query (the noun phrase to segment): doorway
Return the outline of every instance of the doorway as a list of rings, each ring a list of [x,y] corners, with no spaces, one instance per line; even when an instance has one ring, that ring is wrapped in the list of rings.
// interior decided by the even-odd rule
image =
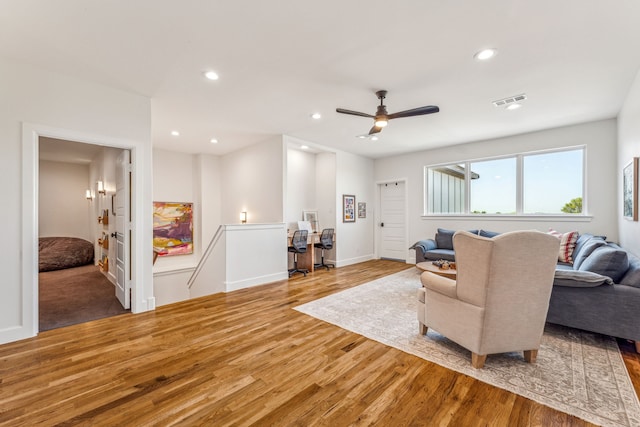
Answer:
[[[71,130],[23,122],[22,127],[22,245],[21,285],[19,318],[16,326],[2,337],[7,342],[33,337],[38,334],[38,193],[38,145],[40,137],[45,137],[130,150],[131,154],[131,223],[129,228],[131,237],[131,313],[139,313],[155,309],[155,301],[153,289],[152,254],[152,151],[150,140],[144,139],[134,140],[110,137],[98,134]]]
[[[406,203],[407,199],[406,194],[406,184],[402,179],[397,181],[387,182],[378,184],[378,198],[380,205],[379,211],[380,213],[378,227],[379,233],[379,258],[403,261],[406,260],[407,249],[406,236],[407,221],[406,214],[407,210]]]
[[[128,214],[125,222],[122,211],[119,218],[113,199],[129,201],[129,150],[39,136],[38,189],[38,234],[39,246],[38,299],[38,330],[42,331],[126,313],[130,311],[129,297],[124,301],[123,294],[129,295],[129,269],[116,272],[118,255],[125,253],[120,248],[130,241],[116,243],[112,235],[118,231],[118,225],[129,224],[130,219]],[[129,260],[129,250],[125,255]],[[121,172],[124,166],[126,173]]]

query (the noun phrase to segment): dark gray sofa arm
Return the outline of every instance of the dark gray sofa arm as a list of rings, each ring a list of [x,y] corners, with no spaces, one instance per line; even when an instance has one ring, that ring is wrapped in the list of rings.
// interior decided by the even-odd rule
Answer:
[[[428,251],[432,250],[437,249],[437,245],[434,239],[424,239],[426,240],[421,240],[415,243],[408,249],[414,249],[416,252],[416,263],[424,262],[426,260],[424,254]]]

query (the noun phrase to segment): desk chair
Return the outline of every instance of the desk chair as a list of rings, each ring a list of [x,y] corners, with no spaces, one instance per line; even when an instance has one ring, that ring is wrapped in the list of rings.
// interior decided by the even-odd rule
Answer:
[[[294,273],[299,272],[303,273],[305,277],[308,272],[308,269],[298,269],[298,254],[306,253],[307,249],[308,230],[296,230],[293,235],[291,243],[291,246],[288,247],[288,252],[292,252],[294,255],[294,268],[288,270],[289,276],[290,278]]]
[[[329,271],[330,267],[334,268],[336,266],[333,264],[326,264],[324,261],[324,251],[333,249],[333,242],[334,228],[323,229],[320,238],[320,242],[314,244],[314,247],[321,249],[321,263],[317,264],[314,264],[314,268],[324,267]]]

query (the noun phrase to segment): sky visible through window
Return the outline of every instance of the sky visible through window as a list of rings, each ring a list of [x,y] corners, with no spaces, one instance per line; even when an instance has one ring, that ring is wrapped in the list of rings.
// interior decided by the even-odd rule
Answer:
[[[523,214],[563,214],[562,209],[565,204],[578,197],[582,197],[583,185],[583,149],[567,151],[555,152],[523,156]],[[475,213],[487,213],[516,214],[516,158],[505,158],[471,163],[471,170],[481,177],[471,181],[471,195],[470,212]]]

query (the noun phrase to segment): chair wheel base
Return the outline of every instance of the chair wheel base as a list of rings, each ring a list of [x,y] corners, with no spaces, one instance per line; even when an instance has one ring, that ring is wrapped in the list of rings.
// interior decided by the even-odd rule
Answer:
[[[292,270],[288,270],[288,273],[289,277],[292,277],[292,275],[298,272],[298,273],[302,273],[305,278],[308,272],[309,274],[309,270],[305,269],[290,269]]]

